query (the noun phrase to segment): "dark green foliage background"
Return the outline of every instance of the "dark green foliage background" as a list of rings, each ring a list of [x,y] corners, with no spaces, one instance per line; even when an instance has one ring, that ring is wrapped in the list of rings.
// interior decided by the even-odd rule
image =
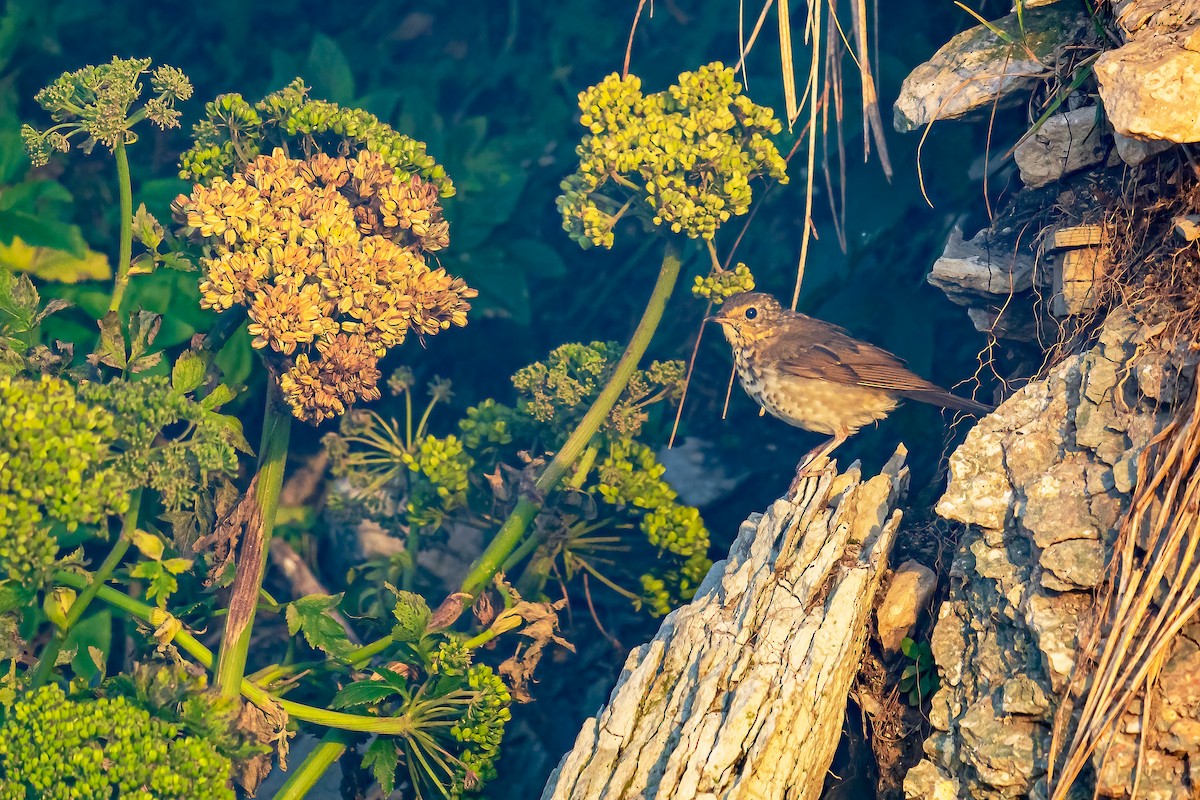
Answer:
[[[194,100],[182,105],[184,130],[164,133],[146,127],[131,153],[135,200],[166,221],[170,199],[187,185],[175,177],[176,160],[204,103],[221,92],[239,92],[252,101],[300,76],[313,87],[312,96],[364,108],[427,144],[459,189],[447,205],[452,242],[441,263],[481,292],[467,329],[431,339],[426,350],[412,340],[398,356],[417,372],[418,387],[435,374],[454,378],[456,397],[439,412],[447,423],[487,396],[511,403],[510,374],[566,341],[627,340],[653,283],[660,251],[627,234],[612,252],[582,251],[563,234],[553,203],[562,177],[573,169],[578,91],[621,67],[636,0],[368,2],[113,2],[16,0],[0,23],[0,137],[4,182],[19,183],[24,169],[14,156],[19,122],[46,123],[31,97],[62,72],[119,56],[146,56],[181,68],[197,87]],[[875,161],[864,165],[856,83],[847,61],[847,254],[838,247],[823,177],[817,176],[816,224],[820,236],[810,256],[801,308],[905,356],[914,370],[948,387],[972,374],[983,339],[924,277],[953,223],[962,219],[969,234],[983,222],[982,186],[967,170],[984,152],[984,123],[935,128],[923,150],[926,187],[937,208],[925,205],[916,180],[916,135],[887,137],[897,175],[889,185]],[[713,558],[721,558],[740,520],[781,493],[798,458],[818,440],[758,412],[736,387],[727,421],[719,419],[731,359],[718,332],[707,331],[684,414],[683,435],[715,442],[711,469],[743,477],[739,489],[704,512],[714,537]],[[532,797],[582,721],[603,701],[624,658],[577,615],[567,635],[581,650],[535,689],[541,702],[517,711],[500,776],[488,796]],[[655,17],[641,19],[630,65],[649,92],[663,88],[680,72],[715,59],[737,61],[737,3],[680,0],[657,3]],[[947,1],[880,3],[878,74],[885,122],[903,76],[971,20]],[[736,255],[752,268],[761,288],[790,300],[803,223],[804,153],[792,160],[792,183],[771,191]],[[933,498],[948,434],[936,410],[905,407],[877,430],[865,431],[838,453],[843,464],[861,456],[875,470],[902,439],[913,453],[915,501]],[[74,202],[53,207],[52,216],[78,224],[92,248],[115,247],[117,218],[111,159],[99,152],[56,159],[40,175],[61,180]],[[194,275],[164,271],[132,281],[132,302],[166,315],[158,343],[178,347],[214,318],[198,308]],[[43,295],[69,297],[78,308],[57,317],[52,335],[75,340],[83,352],[108,299],[105,287],[84,285],[47,287]],[[679,290],[650,355],[687,358],[705,306]],[[773,19],[750,58],[749,96],[784,115]],[[248,437],[254,442],[261,377],[244,336],[222,356],[231,379],[252,385],[245,401]],[[620,599],[598,598],[600,619],[626,647],[644,639],[657,623],[631,618]],[[707,268],[707,256],[691,252],[684,285]],[[717,241],[723,258],[741,226],[736,219]],[[808,61],[799,41],[803,7],[794,3],[798,65]],[[297,451],[316,449],[318,433],[301,428]],[[1000,116],[997,142],[1018,114]],[[795,140],[785,131],[779,145],[786,154]],[[650,422],[669,430],[670,418]]]

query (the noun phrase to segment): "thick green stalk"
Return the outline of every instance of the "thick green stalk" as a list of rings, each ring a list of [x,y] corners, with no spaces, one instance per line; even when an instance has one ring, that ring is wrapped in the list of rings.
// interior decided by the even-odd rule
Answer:
[[[249,498],[256,508],[251,520],[246,526],[237,565],[237,574],[231,592],[229,610],[221,642],[216,673],[216,690],[225,697],[236,698],[244,675],[258,598],[266,566],[271,536],[273,531],[287,455],[292,415],[283,398],[274,375],[269,377],[262,437],[259,452],[259,466],[253,498]]]
[[[462,591],[474,598],[485,588],[513,551],[518,547],[529,525],[540,511],[543,497],[554,487],[584,452],[632,377],[656,330],[680,272],[681,260],[677,247],[670,240],[666,247],[657,281],[642,317],[627,347],[607,383],[589,409],[537,481],[535,497],[522,497],[493,540],[475,562],[463,584]]]
[[[273,800],[299,800],[305,797],[329,767],[340,758],[354,738],[352,734],[341,730],[331,729],[325,735],[320,742],[290,774],[286,781],[275,794]]]
[[[101,587],[105,585],[129,548],[133,534],[137,527],[143,489],[136,489],[131,495],[129,507],[123,519],[121,532],[107,556],[95,572],[90,575],[90,581],[76,598],[67,613],[65,625],[44,648],[31,678],[29,688],[36,689],[47,681],[55,666],[59,655],[73,627],[80,620]]]
[[[132,249],[132,219],[133,215],[131,178],[125,141],[119,140],[114,149],[118,178],[120,225],[119,254],[116,275],[109,307],[110,312],[119,311],[128,283]]]
[[[521,576],[515,584],[522,596],[528,596],[541,590],[547,580],[556,555],[554,552],[544,553],[539,552],[539,556],[530,561]],[[574,489],[581,489],[591,471],[599,451],[599,444],[593,440],[580,458],[573,475],[567,480],[566,485]],[[546,534],[538,530],[511,553],[502,566],[502,570],[506,573],[544,543]]]

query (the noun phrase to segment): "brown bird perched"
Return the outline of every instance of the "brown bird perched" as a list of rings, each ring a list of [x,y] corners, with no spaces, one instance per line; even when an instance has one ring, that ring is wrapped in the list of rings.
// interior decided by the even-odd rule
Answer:
[[[855,339],[839,327],[784,308],[769,294],[750,292],[732,296],[712,319],[720,325],[732,348],[741,386],[768,413],[796,427],[833,437],[812,451],[802,461],[798,475],[808,474],[809,467],[828,455],[862,427],[885,418],[905,398],[979,415],[992,411],[989,406],[950,393],[908,370],[899,358],[881,348]]]

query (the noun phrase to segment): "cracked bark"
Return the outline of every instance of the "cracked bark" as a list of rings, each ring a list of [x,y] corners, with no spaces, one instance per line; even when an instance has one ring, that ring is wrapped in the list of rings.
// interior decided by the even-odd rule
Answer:
[[[879,475],[864,482],[855,466],[840,476],[830,471],[801,483],[796,496],[780,499],[763,515],[754,514],[742,526],[727,560],[715,564],[691,603],[667,616],[654,640],[633,650],[606,706],[584,724],[572,750],[564,756],[543,790],[543,800],[615,800],[649,798],[799,798],[818,798],[840,736],[848,694],[866,643],[871,611],[900,518],[895,503],[908,484],[902,447]]]

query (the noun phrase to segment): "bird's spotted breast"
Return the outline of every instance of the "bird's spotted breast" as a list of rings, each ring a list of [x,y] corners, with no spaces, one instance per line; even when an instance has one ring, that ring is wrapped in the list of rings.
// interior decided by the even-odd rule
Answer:
[[[876,389],[812,379],[806,379],[791,375],[781,380],[777,370],[758,368],[756,364],[738,354],[736,364],[740,382],[747,394],[770,414],[792,425],[814,432],[832,436],[842,432],[852,434],[863,426],[885,418],[898,404],[898,400]]]

